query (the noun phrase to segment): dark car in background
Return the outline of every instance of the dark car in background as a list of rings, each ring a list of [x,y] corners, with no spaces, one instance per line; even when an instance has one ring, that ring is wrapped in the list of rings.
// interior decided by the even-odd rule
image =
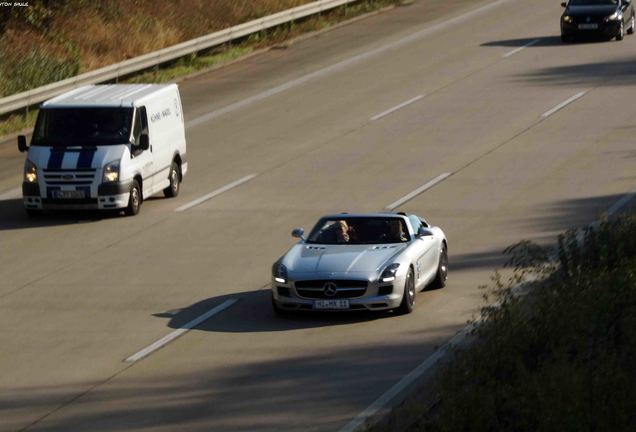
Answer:
[[[561,19],[561,38],[563,42],[568,42],[579,36],[595,36],[610,39],[622,40],[626,33],[633,34],[635,29],[635,14],[632,0],[570,0],[561,4],[565,9]]]

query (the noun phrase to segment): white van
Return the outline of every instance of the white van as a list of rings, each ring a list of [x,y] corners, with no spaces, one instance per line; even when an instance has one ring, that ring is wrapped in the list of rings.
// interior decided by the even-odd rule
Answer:
[[[129,215],[138,214],[143,199],[162,191],[167,198],[178,194],[183,177],[187,171],[187,161],[184,120],[177,84],[164,85],[146,84],[124,85],[114,84],[84,86],[42,103],[29,147],[24,136],[18,136],[18,147],[21,152],[28,151],[24,168],[23,199],[26,212],[32,216],[48,209],[84,209],[123,210]]]

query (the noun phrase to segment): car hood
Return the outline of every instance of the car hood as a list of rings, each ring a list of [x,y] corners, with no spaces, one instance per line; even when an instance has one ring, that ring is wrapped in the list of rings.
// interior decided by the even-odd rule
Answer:
[[[357,245],[325,245],[300,243],[294,246],[287,254],[282,262],[287,267],[289,274],[326,273],[335,273],[342,275],[357,273],[375,274],[392,261],[407,246],[403,244]]]
[[[610,15],[617,11],[617,7],[610,5],[600,5],[598,6],[571,6],[567,9],[565,14],[568,15],[574,16],[589,15],[593,16],[598,15]]]
[[[120,145],[114,145],[80,148],[33,146],[29,147],[28,157],[38,168],[47,169],[59,168],[68,170],[92,168],[95,169],[100,169],[107,163],[117,160],[121,160],[123,155],[127,148],[125,144]]]

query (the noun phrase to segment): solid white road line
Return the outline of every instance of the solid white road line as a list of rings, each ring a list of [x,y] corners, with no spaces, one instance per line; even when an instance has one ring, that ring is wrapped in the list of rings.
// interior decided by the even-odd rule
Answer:
[[[420,187],[389,205],[385,207],[385,210],[389,210],[391,211],[395,209],[401,205],[405,203],[444,180],[453,173],[443,173]]]
[[[556,106],[550,110],[541,115],[542,118],[546,118],[550,116],[556,112],[580,98],[584,96],[587,92],[586,91],[582,91],[571,97],[565,101]]]
[[[439,348],[423,362],[386,392],[361,413],[342,428],[339,432],[354,432],[368,420],[374,416],[379,412],[385,410],[390,401],[418,379],[429,369],[433,366],[445,355],[447,350],[452,346],[460,344],[470,333],[475,325],[471,323],[464,328],[443,346]]]
[[[146,348],[127,358],[124,361],[128,363],[134,363],[146,357],[155,351],[161,348],[195,327],[204,322],[213,316],[221,312],[236,303],[239,299],[229,299],[202,315],[186,324],[180,329],[176,330],[159,340],[155,342]]]
[[[466,337],[470,334],[478,324],[474,322],[467,325],[458,333],[419,365],[412,371],[382,395],[367,408],[342,428],[339,432],[355,432],[368,420],[381,411],[385,411],[393,399],[422,376],[444,356],[450,347],[461,344]],[[622,197],[607,210],[605,214],[610,217],[616,214],[636,197],[636,189],[633,189]],[[589,225],[592,226],[598,225],[598,220]],[[523,283],[515,288],[520,289]]]
[[[423,98],[426,95],[419,95],[415,97],[383,112],[376,115],[370,118],[371,121],[375,121],[386,116],[407,106]]]
[[[297,87],[315,79],[320,78],[345,69],[373,57],[431,35],[443,30],[454,27],[492,9],[515,0],[498,0],[445,21],[427,27],[401,39],[387,44],[318,70],[267,90],[195,118],[186,123],[186,128],[195,127],[229,113],[240,109],[290,89]]]
[[[613,217],[617,213],[631,201],[636,197],[636,189],[633,190],[626,194],[613,205],[606,211],[606,216],[609,218]]]
[[[180,207],[175,210],[177,212],[182,212],[194,207],[221,194],[238,186],[249,181],[259,174],[251,174],[227,185],[214,191],[184,205]]]
[[[503,56],[503,58],[507,58],[527,48],[536,44],[540,41],[540,39],[536,39],[522,46],[507,53]]]
[[[20,188],[16,188],[11,190],[10,190],[0,194],[0,201],[4,201],[7,200],[20,198],[22,189]]]

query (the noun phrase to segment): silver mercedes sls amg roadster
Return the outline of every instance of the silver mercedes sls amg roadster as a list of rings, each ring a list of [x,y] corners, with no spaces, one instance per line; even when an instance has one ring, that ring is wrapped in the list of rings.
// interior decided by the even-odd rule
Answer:
[[[444,232],[438,227],[429,225],[422,217],[400,213],[386,213],[352,214],[343,213],[325,216],[319,220],[306,238],[302,228],[293,229],[292,236],[301,240],[274,264],[272,270],[272,304],[277,313],[298,310],[321,310],[330,311],[353,310],[392,310],[404,314],[412,312],[417,292],[428,286],[440,288],[445,286],[448,272],[448,245]]]

